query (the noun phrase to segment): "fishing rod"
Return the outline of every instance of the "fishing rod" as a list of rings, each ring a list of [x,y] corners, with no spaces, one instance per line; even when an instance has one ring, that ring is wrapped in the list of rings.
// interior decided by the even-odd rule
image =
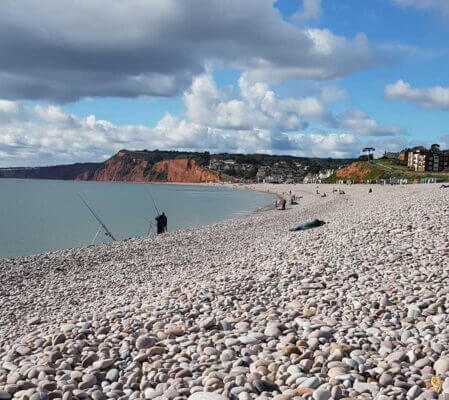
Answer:
[[[111,232],[102,221],[98,215],[95,212],[79,194],[78,195],[81,200],[89,210],[104,230],[105,231],[105,235],[110,237],[113,241],[117,241]],[[94,240],[95,240],[99,232],[99,230],[98,230],[94,238]]]
[[[149,190],[147,190],[148,195],[149,195],[152,200],[154,207],[156,211],[157,215],[161,215],[160,214],[155,201]]]

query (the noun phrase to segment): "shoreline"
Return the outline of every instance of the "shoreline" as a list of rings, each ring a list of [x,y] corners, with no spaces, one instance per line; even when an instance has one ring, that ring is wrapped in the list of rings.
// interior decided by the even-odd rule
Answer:
[[[248,200],[245,206],[239,205],[238,196],[235,200],[235,207],[232,207],[224,213],[216,212],[206,219],[195,223],[195,228],[201,227],[232,219],[240,219],[247,215],[262,211],[271,209],[273,195],[271,194],[265,198],[254,198],[254,204],[249,204],[253,202]],[[66,247],[55,248],[51,249],[41,248],[30,254],[8,255],[0,256],[0,260],[5,259],[12,259],[20,257],[35,256],[43,254],[48,254],[65,250],[82,248],[91,246],[90,243],[81,244],[73,243],[66,243]],[[200,189],[209,188],[218,190],[223,189],[229,191],[233,191],[237,188],[231,185],[215,185],[194,183],[182,184],[175,183],[175,185],[185,186],[187,191],[189,187],[193,188],[196,187]],[[145,235],[137,236],[127,235],[116,241],[126,241],[130,239],[137,239],[155,235],[153,231],[150,235]],[[181,231],[192,227],[192,223],[187,220],[183,221],[179,227],[175,227],[175,231]],[[68,183],[65,180],[44,180],[51,183],[59,182]],[[135,184],[141,182],[111,182],[120,184],[127,183]],[[96,181],[70,181],[73,182],[81,182],[82,185],[85,182],[90,182],[99,183]],[[239,188],[250,192],[254,192],[248,188]],[[96,242],[99,243],[107,244],[111,242]],[[167,185],[163,184],[155,183],[158,185]],[[112,183],[110,182],[99,182],[102,183]],[[29,179],[27,181],[37,181]],[[201,225],[196,225],[197,223],[201,223]],[[152,190],[149,186],[148,190]],[[270,193],[264,193],[265,195]],[[166,184],[171,185],[171,183]],[[50,247],[52,247],[50,242]]]
[[[300,396],[308,398],[326,391],[335,398],[363,397],[369,399],[406,397],[409,391],[432,394],[431,377],[439,375],[443,381],[449,372],[444,361],[449,354],[449,301],[447,297],[447,282],[449,278],[449,227],[441,222],[449,218],[448,191],[439,190],[437,185],[412,185],[405,187],[375,187],[370,195],[367,186],[347,187],[345,196],[332,193],[333,185],[319,187],[328,197],[322,198],[314,193],[315,185],[288,185],[292,192],[303,196],[298,205],[289,206],[285,211],[274,210],[154,237],[0,261],[2,285],[0,293],[0,393],[7,388],[17,400],[41,392],[56,398],[75,396],[98,398],[109,395],[132,399],[161,397],[187,399],[195,392],[216,392],[213,396],[238,397],[244,391],[246,399],[270,398],[281,393],[287,399]],[[327,221],[323,227],[301,232],[289,232],[288,228],[314,218]],[[257,189],[267,188],[282,193],[283,185],[259,185]],[[38,377],[28,378],[33,367],[46,371]],[[22,382],[33,383],[28,389]]]

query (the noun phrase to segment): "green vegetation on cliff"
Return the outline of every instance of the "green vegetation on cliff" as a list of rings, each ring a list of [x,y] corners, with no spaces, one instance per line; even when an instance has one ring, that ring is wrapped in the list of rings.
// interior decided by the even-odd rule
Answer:
[[[398,160],[386,159],[380,159],[369,162],[365,161],[358,161],[339,169],[330,177],[325,181],[331,183],[341,180],[352,180],[356,182],[365,181],[371,181],[379,179],[406,179],[410,181],[419,181],[424,178],[437,178],[445,181],[449,181],[449,172],[432,172],[428,171],[422,172],[410,170],[409,168]]]

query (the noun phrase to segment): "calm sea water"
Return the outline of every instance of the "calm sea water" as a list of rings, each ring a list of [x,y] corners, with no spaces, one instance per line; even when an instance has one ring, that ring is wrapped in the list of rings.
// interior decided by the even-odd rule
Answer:
[[[190,227],[195,227],[249,213],[273,201],[272,195],[225,188],[200,186],[90,182],[0,179],[0,258],[34,254],[53,250],[90,245],[98,229],[98,223],[83,204],[78,195],[82,196],[101,218],[117,240],[147,235],[155,233],[154,217],[156,213],[150,194],[154,199],[160,212],[164,211],[168,217],[168,227],[169,231]],[[106,242],[110,240],[101,230],[95,242]]]

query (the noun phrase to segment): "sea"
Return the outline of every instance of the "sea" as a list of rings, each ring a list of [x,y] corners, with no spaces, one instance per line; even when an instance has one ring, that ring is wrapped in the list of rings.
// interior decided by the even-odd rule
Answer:
[[[83,202],[87,204],[114,236],[118,240],[155,234],[155,217],[158,213],[165,212],[168,218],[168,230],[172,231],[205,225],[227,219],[246,215],[273,202],[275,198],[270,194],[230,188],[204,185],[152,184],[40,180],[0,179],[0,258],[8,258],[89,245],[96,243],[111,241],[89,209]]]

